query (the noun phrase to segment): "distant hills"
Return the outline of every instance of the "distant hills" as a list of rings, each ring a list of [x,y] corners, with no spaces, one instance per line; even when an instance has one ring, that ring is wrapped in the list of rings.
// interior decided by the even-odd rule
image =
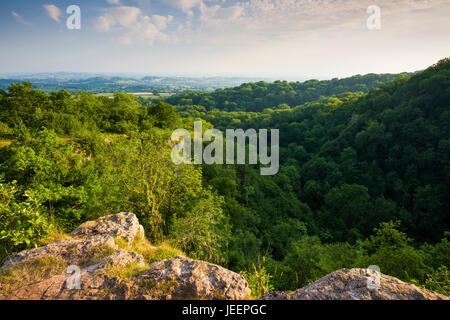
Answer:
[[[152,92],[154,91],[176,93],[188,91],[212,91],[219,88],[225,88],[238,86],[246,82],[261,80],[261,79],[238,77],[192,77],[142,76],[130,74],[124,75],[110,74],[112,75],[81,73],[71,73],[61,72],[59,73],[48,73],[5,75],[0,75],[0,89],[6,90],[12,83],[27,81],[32,82],[34,88],[42,90],[48,93],[54,91],[59,91],[64,89],[70,92],[83,91],[94,93],[129,92]]]
[[[210,95],[209,100],[217,100],[209,107],[219,107],[219,109],[231,109],[221,104],[228,100],[231,104],[241,102],[230,100],[229,95],[236,95],[236,91],[258,89],[253,93],[262,96],[267,95],[271,96],[276,95],[278,99],[269,99],[271,106],[281,103],[302,103],[311,99],[303,99],[310,94],[313,101],[319,95],[329,95],[347,91],[361,91],[365,92],[374,87],[378,87],[382,83],[391,81],[400,76],[408,76],[412,73],[390,74],[376,74],[358,75],[347,78],[327,80],[311,80],[301,79],[295,82],[278,81],[272,82],[276,79],[262,78],[214,76],[204,77],[141,75],[131,73],[123,74],[80,73],[62,72],[55,73],[0,74],[0,89],[7,90],[12,83],[20,83],[26,81],[32,82],[33,88],[42,90],[47,93],[58,91],[63,89],[73,93],[79,91],[86,91],[92,93],[104,93],[123,92],[134,93],[139,92],[168,93],[187,93],[174,99],[170,103],[179,104],[203,104],[205,95]],[[305,91],[310,88],[325,89],[314,92],[310,91],[305,95]],[[226,89],[225,92],[212,92],[219,89]],[[245,108],[253,111],[255,107]],[[228,97],[223,97],[224,93]]]
[[[260,112],[267,108],[277,109],[289,106],[296,106],[325,97],[348,92],[367,92],[371,89],[380,87],[384,83],[391,82],[400,77],[409,77],[417,73],[383,74],[375,74],[357,75],[350,77],[340,79],[336,78],[329,80],[309,80],[302,82],[275,81],[271,83],[263,81],[244,83],[239,86],[231,88],[218,89],[212,92],[186,92],[175,95],[167,99],[168,103],[181,106],[196,105],[202,106],[209,110],[217,109],[227,111],[235,111]]]

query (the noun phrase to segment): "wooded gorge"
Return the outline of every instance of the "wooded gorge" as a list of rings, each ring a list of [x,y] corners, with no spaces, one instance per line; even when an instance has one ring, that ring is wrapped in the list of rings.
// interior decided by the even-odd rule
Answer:
[[[0,92],[0,263],[12,253],[41,244],[72,230],[82,222],[120,211],[133,211],[143,224],[148,238],[154,243],[163,243],[181,250],[191,257],[211,261],[243,274],[254,291],[263,293],[270,289],[297,289],[339,268],[379,265],[382,272],[444,294],[449,295],[448,269],[450,265],[449,222],[450,160],[450,59],[444,59],[424,71],[413,74],[356,76],[346,79],[289,83],[284,81],[248,83],[235,88],[219,89],[213,92],[186,92],[169,97],[162,103],[143,105],[127,93],[115,93],[113,99],[82,92],[72,94],[64,90],[49,94],[33,89],[31,83],[12,84],[7,91]],[[260,176],[258,165],[174,165],[170,158],[171,146],[168,142],[174,128],[191,128],[196,119],[203,120],[203,128],[278,128],[280,132],[280,172],[273,176]]]

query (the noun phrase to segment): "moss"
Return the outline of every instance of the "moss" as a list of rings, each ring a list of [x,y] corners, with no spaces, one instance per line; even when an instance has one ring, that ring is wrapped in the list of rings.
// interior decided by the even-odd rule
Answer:
[[[137,282],[137,284],[141,287],[149,290],[154,288],[155,287],[155,283],[154,279],[148,278],[150,279],[144,279]]]
[[[154,297],[158,297],[171,296],[175,293],[175,286],[179,283],[175,280],[169,280],[167,281],[161,281],[157,283],[150,290],[146,289],[146,293],[149,294]]]
[[[217,289],[213,291],[212,298],[214,300],[227,300],[226,296],[220,292]]]
[[[158,284],[158,288],[162,293],[166,294],[173,293],[173,291],[175,286],[178,282],[175,280],[170,280],[166,281],[162,281],[159,283]]]
[[[138,285],[140,293],[151,296],[156,298],[160,298],[166,296],[172,296],[175,292],[175,286],[179,283],[175,280],[172,280],[155,282],[155,279],[150,278],[140,280],[136,284]]]
[[[103,272],[107,275],[112,277],[116,277],[122,279],[130,279],[134,278],[138,276],[148,269],[147,265],[142,266],[138,265],[138,263],[134,261],[124,266],[126,267],[112,266],[108,266],[103,270],[101,271]]]
[[[155,282],[154,279],[149,278],[151,279],[144,279],[137,282],[137,284],[139,287],[142,293],[145,294],[151,295],[152,291],[155,286]]]

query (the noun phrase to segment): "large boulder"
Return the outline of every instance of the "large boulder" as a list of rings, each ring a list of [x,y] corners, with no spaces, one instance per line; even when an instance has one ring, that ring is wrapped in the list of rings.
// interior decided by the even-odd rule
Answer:
[[[51,275],[47,278],[20,286],[11,290],[0,283],[0,300],[100,300],[127,299],[130,294],[129,285],[123,280],[109,274],[105,270],[109,267],[124,267],[131,263],[135,263],[139,266],[144,266],[144,259],[141,255],[134,253],[130,253],[124,250],[116,250],[112,255],[97,263],[79,270],[80,287],[78,289],[72,282],[71,287],[69,282],[71,276],[76,269],[66,269],[66,271],[58,274]]]
[[[45,246],[23,251],[8,257],[1,268],[6,268],[20,262],[44,258],[50,256],[63,260],[70,264],[81,264],[86,257],[95,253],[95,251],[106,250],[107,248],[116,249],[117,247],[113,238],[91,238],[89,239],[77,239],[61,241],[49,244]]]
[[[164,260],[153,263],[147,271],[136,279],[136,283],[141,286],[146,287],[142,284],[147,284],[148,293],[142,295],[142,298],[153,298],[156,296],[160,299],[241,299],[250,296],[251,292],[245,279],[240,275],[217,265],[203,261],[193,260],[180,255],[173,258]]]
[[[305,287],[294,292],[269,292],[258,299],[262,300],[448,300],[448,297],[439,294],[402,281],[394,277],[386,275],[371,269],[340,269],[320,279]]]
[[[143,237],[144,235],[143,228],[139,223],[139,221],[135,214],[128,212],[122,212],[120,213],[101,217],[93,221],[88,221],[82,224],[76,229],[72,233],[73,236],[84,236],[90,238],[94,237],[109,238],[120,238],[124,239],[130,243],[138,236]]]
[[[51,256],[61,259],[71,264],[81,264],[86,261],[86,257],[97,254],[99,250],[103,250],[107,248],[117,249],[114,238],[123,239],[130,243],[137,237],[144,237],[143,229],[134,213],[124,212],[120,213],[101,217],[96,220],[85,222],[72,232],[74,239],[55,242],[42,247],[22,251],[9,257],[2,266],[2,268],[11,266],[14,263]]]

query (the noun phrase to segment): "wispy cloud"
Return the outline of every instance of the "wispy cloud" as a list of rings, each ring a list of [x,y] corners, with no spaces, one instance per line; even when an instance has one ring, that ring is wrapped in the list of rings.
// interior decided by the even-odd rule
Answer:
[[[183,10],[181,11],[190,12],[191,9],[197,6],[201,3],[202,3],[202,0],[163,0],[163,1],[171,6]]]
[[[56,6],[52,4],[47,4],[43,6],[46,11],[46,12],[49,17],[57,22],[60,22],[61,10]]]
[[[377,0],[376,2],[355,0],[252,0],[234,1],[208,0],[162,0],[166,3],[188,14],[188,18],[179,29],[183,34],[172,35],[186,41],[221,43],[226,42],[231,43],[251,41],[256,42],[265,40],[311,38],[319,36],[325,32],[356,32],[365,30],[367,15],[366,10],[368,6],[375,3],[381,7],[383,19],[390,18],[390,23],[413,12],[436,7],[442,4],[448,3],[448,0]]]
[[[136,41],[142,42],[143,41],[152,44],[155,39],[165,39],[166,35],[161,31],[166,28],[169,23],[173,21],[173,16],[169,15],[168,16],[154,15],[148,16],[143,14],[140,8],[129,6],[121,6],[105,9],[105,13],[96,19],[95,27],[98,32],[115,32],[119,33],[121,41],[126,44],[130,44]]]
[[[31,24],[27,21],[27,20],[17,13],[13,11],[12,10],[12,15],[16,21],[22,24],[29,25]]]
[[[120,0],[106,0],[109,4],[118,5],[122,4],[121,3]]]

